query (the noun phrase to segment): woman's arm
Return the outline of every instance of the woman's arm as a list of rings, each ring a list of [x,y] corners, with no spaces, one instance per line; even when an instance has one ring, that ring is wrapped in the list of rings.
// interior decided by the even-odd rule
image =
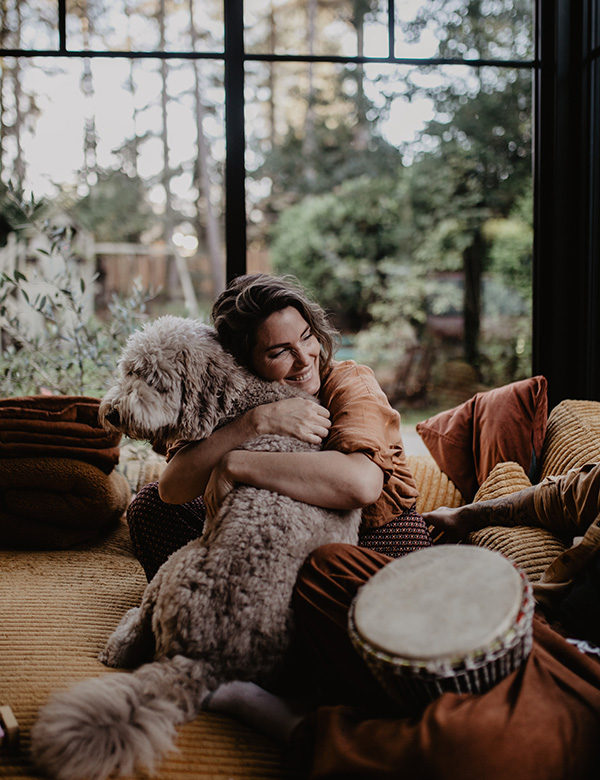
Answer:
[[[164,502],[177,504],[189,501],[203,494],[213,469],[225,455],[245,442],[263,434],[275,434],[293,436],[309,443],[320,443],[327,435],[331,424],[328,410],[313,401],[301,398],[292,398],[257,407],[215,432],[205,440],[188,444],[176,453],[168,463],[159,480],[159,495]]]
[[[333,450],[303,453],[254,452],[235,449],[224,456],[213,471],[204,495],[210,514],[214,514],[224,498],[237,482],[280,493],[294,499],[322,507],[345,510],[359,508],[370,505],[378,499],[382,491],[384,478],[383,472],[366,454],[355,452],[346,454]]]

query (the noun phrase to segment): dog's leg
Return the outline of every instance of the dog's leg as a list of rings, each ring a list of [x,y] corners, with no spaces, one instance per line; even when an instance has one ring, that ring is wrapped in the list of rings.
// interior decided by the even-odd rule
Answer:
[[[144,619],[141,607],[134,607],[127,612],[118,626],[109,638],[105,647],[99,656],[99,660],[107,666],[118,668],[134,668],[151,659],[154,654],[154,640],[149,621]]]

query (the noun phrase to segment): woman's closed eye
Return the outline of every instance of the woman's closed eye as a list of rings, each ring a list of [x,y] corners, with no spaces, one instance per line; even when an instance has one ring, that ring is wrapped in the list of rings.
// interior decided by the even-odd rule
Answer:
[[[284,346],[286,347],[279,348],[275,351],[267,354],[269,359],[274,360],[285,354],[290,352],[294,352],[293,346]],[[313,334],[311,330],[307,330],[301,337],[301,342],[308,342],[313,338]]]

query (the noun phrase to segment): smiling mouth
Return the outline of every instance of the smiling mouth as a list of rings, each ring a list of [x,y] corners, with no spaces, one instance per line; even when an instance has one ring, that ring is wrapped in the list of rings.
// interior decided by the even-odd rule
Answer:
[[[287,381],[298,382],[302,382],[307,380],[311,378],[313,373],[311,369],[310,371],[303,373],[303,374],[292,377],[287,377]]]

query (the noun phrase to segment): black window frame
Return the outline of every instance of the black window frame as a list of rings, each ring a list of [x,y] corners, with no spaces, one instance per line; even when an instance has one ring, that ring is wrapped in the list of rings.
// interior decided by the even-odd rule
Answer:
[[[566,397],[600,401],[600,150],[600,0],[534,0],[534,58],[530,60],[419,59],[394,57],[394,1],[388,0],[389,56],[380,58],[250,54],[244,50],[244,19],[243,0],[224,0],[224,47],[222,52],[159,51],[76,51],[67,49],[66,0],[57,0],[59,48],[48,50],[0,49],[0,56],[92,58],[101,57],[223,60],[225,75],[225,225],[226,273],[228,280],[246,271],[246,236],[244,82],[245,62],[253,60],[358,63],[388,63],[400,65],[468,65],[476,68],[488,65],[532,69],[534,88],[534,142],[533,165],[534,197],[533,303],[533,371],[548,378],[550,407]]]

